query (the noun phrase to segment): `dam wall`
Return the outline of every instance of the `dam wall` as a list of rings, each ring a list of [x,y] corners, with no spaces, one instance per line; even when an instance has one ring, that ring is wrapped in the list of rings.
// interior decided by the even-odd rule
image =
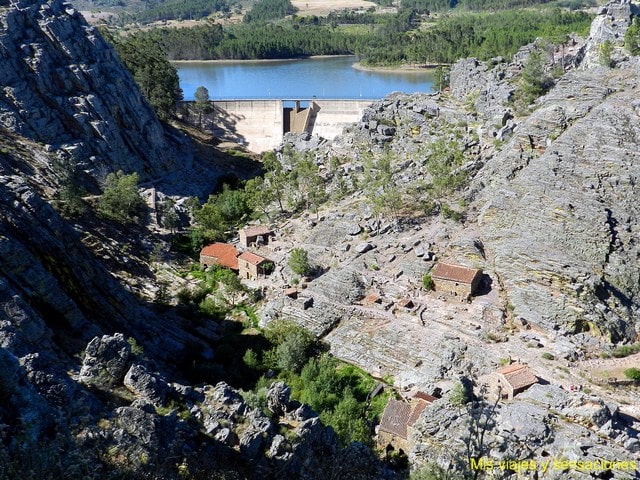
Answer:
[[[347,126],[357,122],[361,119],[364,109],[375,100],[335,100],[313,99],[285,100],[261,99],[263,100],[212,100],[206,108],[197,108],[195,102],[182,102],[178,107],[186,121],[211,132],[220,139],[236,142],[255,152],[263,152],[277,148],[282,142],[284,133],[288,131],[305,132],[329,139],[335,138]],[[285,105],[292,102],[296,103],[294,109]],[[307,107],[300,107],[300,103],[306,103]]]
[[[372,104],[375,100],[315,100],[313,101],[318,107],[312,127],[312,131],[308,132],[331,140],[341,133],[346,126],[357,122],[361,119],[364,109],[368,106]]]

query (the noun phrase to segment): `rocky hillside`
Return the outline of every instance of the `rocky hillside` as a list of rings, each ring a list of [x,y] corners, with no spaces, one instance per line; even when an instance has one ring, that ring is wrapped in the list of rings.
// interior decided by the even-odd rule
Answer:
[[[603,8],[593,37],[585,42],[576,39],[549,52],[544,71],[551,72],[558,63],[568,71],[551,81],[546,94],[520,111],[512,100],[534,46],[523,49],[512,61],[461,61],[453,67],[451,93],[410,95],[394,94],[367,109],[362,120],[333,142],[307,137],[291,138],[287,150],[306,151],[319,167],[330,197],[317,213],[306,212],[283,220],[265,253],[275,264],[275,273],[257,285],[266,294],[258,312],[264,324],[278,317],[291,318],[325,339],[334,355],[359,366],[405,393],[417,389],[443,395],[416,420],[407,452],[414,468],[436,462],[440,468],[466,470],[456,459],[484,455],[492,459],[633,460],[640,453],[637,387],[609,382],[624,365],[598,356],[638,338],[638,208],[634,200],[638,174],[637,81],[640,64],[616,43],[609,67],[588,61],[604,38],[621,40],[633,10],[627,2]],[[114,277],[114,256],[121,276],[152,276],[143,260],[132,262],[131,250],[148,255],[156,238],[142,227],[120,230],[88,214],[72,225],[52,207],[59,182],[55,161],[70,159],[86,173],[87,186],[109,170],[135,171],[167,194],[204,193],[218,173],[207,164],[193,165],[188,142],[158,121],[111,50],[67,3],[23,0],[10,5],[0,1],[0,110],[0,477],[11,479],[227,478],[380,479],[397,477],[368,449],[357,443],[344,447],[311,409],[291,399],[289,387],[277,382],[268,389],[265,412],[253,407],[226,383],[189,385],[186,374],[195,361],[210,367],[218,324],[182,315],[177,307],[153,305]],[[421,280],[438,259],[482,268],[486,277],[479,293],[469,304],[425,289]],[[543,381],[511,402],[494,405],[483,397],[480,379],[514,359],[528,364]],[[301,280],[299,299],[285,298],[281,289],[295,280],[286,262],[293,247],[304,247],[318,268],[315,277]],[[592,478],[594,472],[565,468],[547,478]],[[637,473],[618,470],[600,475],[607,478],[633,478]]]
[[[393,94],[367,109],[361,122],[330,143],[305,136],[288,138],[291,147],[315,158],[331,192],[331,200],[318,213],[287,221],[267,255],[283,266],[292,248],[303,246],[325,273],[303,286],[304,301],[283,298],[278,289],[296,277],[285,267],[272,278],[273,298],[262,311],[263,323],[279,316],[292,318],[324,336],[334,354],[405,390],[448,391],[459,376],[477,381],[506,363],[518,361],[528,364],[544,382],[507,405],[474,401],[461,408],[446,398],[427,408],[417,427],[410,455],[416,466],[437,462],[441,467],[457,469],[456,458],[483,454],[495,460],[567,457],[570,461],[636,459],[639,451],[637,389],[621,374],[625,367],[637,366],[638,355],[622,359],[606,359],[616,345],[638,342],[639,277],[637,268],[639,212],[635,201],[638,172],[638,58],[630,56],[621,43],[636,8],[628,2],[617,2],[601,8],[589,39],[572,38],[553,49],[538,43],[524,48],[509,61],[465,59],[452,66],[450,94],[410,95]],[[468,305],[422,289],[422,277],[438,259],[484,269],[486,286]],[[425,185],[432,185],[436,174],[430,159],[442,154],[433,145],[452,142],[461,154],[458,170],[467,172],[467,184],[425,204]],[[547,92],[529,105],[518,105],[523,73],[534,51],[542,58],[540,73],[545,78]],[[378,196],[387,195],[392,183],[405,215],[397,215],[377,203],[366,184],[375,176],[376,160],[391,159],[391,182],[376,187]],[[484,445],[461,451],[459,441],[478,442],[478,420],[486,416],[489,422]],[[548,478],[589,478],[593,471],[559,468]],[[636,470],[613,469],[614,478],[636,478]],[[602,43],[612,42],[611,58],[602,59]],[[589,394],[570,391],[581,384]]]

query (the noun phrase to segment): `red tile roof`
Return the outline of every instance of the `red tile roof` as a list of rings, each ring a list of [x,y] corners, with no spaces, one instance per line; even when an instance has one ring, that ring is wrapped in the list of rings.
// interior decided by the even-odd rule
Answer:
[[[265,225],[257,225],[259,226],[248,227],[242,230],[242,231],[247,237],[262,236],[271,234],[273,231]]]
[[[219,265],[236,270],[238,269],[238,263],[237,259],[238,253],[237,249],[231,244],[221,243],[217,242],[204,247],[200,252],[200,256],[213,257]]]
[[[526,365],[516,363],[499,369],[496,372],[503,375],[507,382],[515,389],[526,388],[538,382],[538,379]]]
[[[380,430],[402,438],[407,440],[408,432],[408,428],[414,424],[427,406],[431,403],[420,398],[416,398],[411,403],[390,399],[383,413],[380,423]]]
[[[380,430],[400,437],[406,440],[407,436],[407,425],[411,412],[411,406],[406,402],[390,399],[383,413],[380,423]]]
[[[267,259],[261,256],[248,251],[246,251],[241,254],[240,254],[238,258],[257,266],[266,261],[267,261]]]
[[[431,277],[436,279],[447,280],[462,283],[471,284],[476,276],[481,272],[480,270],[457,265],[438,262],[431,273]]]
[[[414,398],[420,399],[424,400],[429,403],[432,403],[438,399],[437,397],[427,394],[421,391],[418,391],[414,396]]]

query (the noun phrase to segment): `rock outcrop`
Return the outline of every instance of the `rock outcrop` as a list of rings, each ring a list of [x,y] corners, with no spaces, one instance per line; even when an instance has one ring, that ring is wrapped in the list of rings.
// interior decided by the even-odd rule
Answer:
[[[88,25],[80,13],[62,0],[22,0],[0,10],[0,87],[0,125],[72,158],[75,164],[95,178],[112,171],[138,172],[143,181],[160,178],[178,167],[188,169],[192,155],[187,141],[164,127],[143,97],[129,72],[125,69],[112,48],[95,28]]]
[[[639,211],[634,200],[634,180],[639,173],[636,143],[638,114],[635,108],[635,81],[626,73],[601,68],[567,74],[550,93],[540,100],[538,109],[520,124],[512,139],[477,175],[472,186],[477,192],[478,223],[483,233],[483,241],[495,257],[494,263],[517,315],[551,330],[572,333],[590,331],[616,342],[635,339],[639,292],[637,273],[629,269],[639,252],[635,236]],[[596,135],[593,125],[599,125]]]
[[[526,478],[543,473],[543,463],[548,461],[545,478],[560,479],[564,478],[589,479],[595,471],[607,472],[608,478],[635,479],[636,471],[628,466],[634,457],[635,442],[629,442],[629,434],[634,435],[632,425],[618,416],[614,405],[605,406],[601,400],[579,393],[570,393],[551,385],[535,385],[511,403],[488,404],[483,402],[472,402],[460,408],[444,398],[427,407],[414,427],[410,457],[416,464],[435,464],[470,474],[474,471],[468,454],[476,460],[481,458],[491,463],[484,471],[502,472],[515,469],[503,463],[517,459]],[[620,462],[618,467],[606,467],[606,462]]]

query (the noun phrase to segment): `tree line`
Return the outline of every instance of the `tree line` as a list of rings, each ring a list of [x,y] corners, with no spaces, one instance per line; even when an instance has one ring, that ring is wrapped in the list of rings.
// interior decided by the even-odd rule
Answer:
[[[295,18],[276,23],[256,23],[227,26],[210,25],[187,29],[164,28],[136,34],[135,37],[150,38],[162,45],[170,60],[182,60],[294,58],[315,55],[354,54],[360,56],[363,64],[384,65],[404,63],[453,63],[459,58],[472,56],[484,59],[500,56],[509,57],[522,46],[538,38],[554,40],[573,32],[581,34],[587,33],[592,17],[585,12],[570,12],[558,10],[517,10],[492,13],[469,13],[442,18],[429,29],[418,29],[420,19],[415,9],[402,9],[398,14],[383,17],[374,25],[366,14],[362,17],[366,23],[355,28],[351,25],[335,26],[336,19],[318,19],[316,23],[304,23]]]
[[[280,19],[293,14],[298,10],[292,6],[290,0],[259,0],[244,17],[244,23],[250,23],[263,22],[273,20]]]
[[[228,0],[168,0],[136,13],[132,16],[135,21],[143,23],[164,20],[187,20],[204,18],[216,12],[230,12],[230,6]]]

